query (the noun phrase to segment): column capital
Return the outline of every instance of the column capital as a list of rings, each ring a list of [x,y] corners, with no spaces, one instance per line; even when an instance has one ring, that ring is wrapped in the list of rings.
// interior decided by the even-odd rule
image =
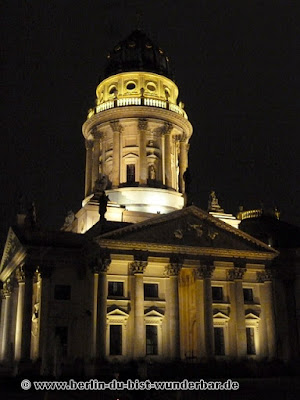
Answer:
[[[121,133],[123,130],[123,128],[119,121],[120,120],[113,120],[115,121],[110,121],[110,125],[113,131],[113,132],[117,132]]]
[[[93,141],[89,140],[85,140],[85,146],[86,150],[91,150],[93,147]]]
[[[143,131],[147,130],[148,126],[148,120],[143,118],[139,118],[138,121],[138,129]]]
[[[102,136],[102,132],[96,130],[96,129],[94,130],[93,130],[92,134],[91,134],[93,138],[94,141],[98,141],[100,140]]]
[[[16,279],[18,283],[26,282],[25,281],[25,279],[28,278],[32,279],[34,275],[37,267],[33,264],[26,263],[22,265],[21,265],[16,269],[15,274]]]
[[[238,280],[242,280],[245,272],[246,272],[246,268],[240,268],[236,267],[227,271],[227,280],[231,281]]]
[[[22,283],[25,282],[25,272],[23,266],[19,266],[16,270],[15,273],[16,279],[18,283]]]
[[[200,266],[196,268],[195,272],[197,280],[198,279],[207,279],[205,278],[211,279],[213,272],[215,268],[213,264],[211,263],[200,262]]]
[[[3,286],[2,293],[5,298],[10,297],[12,293],[13,289],[13,285],[12,284],[11,279],[7,279],[3,284]]]
[[[271,270],[270,269],[266,269],[266,270],[259,272],[256,273],[256,281],[259,283],[263,283],[268,281],[272,281],[273,274]]]
[[[169,263],[165,268],[164,274],[166,277],[177,276],[178,276],[179,273],[182,267],[182,264],[176,263]]]
[[[148,264],[148,261],[142,261],[136,260],[131,263],[130,264],[129,268],[130,272],[132,275],[139,274],[143,274]]]
[[[170,122],[165,122],[162,128],[162,133],[163,135],[170,134],[173,129],[173,124],[169,123]]]
[[[90,264],[92,272],[97,274],[102,273],[100,272],[106,273],[111,263],[111,259],[109,258],[98,256],[100,257],[96,257]]]

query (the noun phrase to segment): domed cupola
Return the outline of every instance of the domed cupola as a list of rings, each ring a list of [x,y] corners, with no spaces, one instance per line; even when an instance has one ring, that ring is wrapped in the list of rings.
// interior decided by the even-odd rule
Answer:
[[[143,71],[152,72],[169,78],[174,80],[174,76],[170,64],[169,59],[163,50],[149,39],[146,34],[139,30],[135,30],[124,40],[118,43],[111,52],[107,55],[107,63],[104,74],[105,78],[122,72],[137,71]]]
[[[86,145],[86,164],[85,197],[79,224],[79,232],[84,232],[99,220],[98,207],[99,194],[104,192],[109,198],[105,219],[112,221],[136,222],[149,218],[158,213],[168,213],[183,207],[185,200],[185,175],[188,165],[189,140],[192,134],[192,128],[182,102],[178,102],[178,88],[174,81],[168,58],[163,51],[146,36],[142,31],[136,30],[124,40],[118,43],[109,55],[104,73],[105,78],[100,81],[96,89],[96,103],[94,108],[90,109],[82,130]]]

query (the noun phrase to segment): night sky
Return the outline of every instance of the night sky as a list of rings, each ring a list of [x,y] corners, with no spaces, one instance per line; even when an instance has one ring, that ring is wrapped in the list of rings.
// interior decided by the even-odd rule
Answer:
[[[32,0],[25,1],[1,0],[1,101],[0,249],[4,243],[9,225],[14,223],[19,193],[36,202],[38,217],[42,227],[56,229],[62,226],[68,210],[79,211],[84,194],[85,150],[81,127],[86,118],[87,110],[94,105],[96,87],[102,77],[107,53],[121,40],[127,37],[137,26],[137,11],[143,13],[142,28],[168,55],[173,66],[179,90],[179,99],[185,103],[185,109],[194,128],[189,157],[193,183],[193,202],[206,211],[209,192],[214,188],[225,211],[236,213],[240,204],[247,208],[278,206],[282,212],[282,219],[300,225],[300,200],[299,135],[295,132],[298,113],[296,101],[296,39],[297,1],[190,1],[165,0],[137,1],[105,0],[83,1],[55,0],[50,1]]]

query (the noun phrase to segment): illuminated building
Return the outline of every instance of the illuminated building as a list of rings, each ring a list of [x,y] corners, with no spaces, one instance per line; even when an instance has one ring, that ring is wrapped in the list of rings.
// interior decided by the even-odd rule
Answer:
[[[57,232],[44,231],[36,227],[33,213],[29,217],[19,213],[17,226],[10,228],[1,264],[0,278],[3,283],[1,314],[1,358],[3,362],[41,359],[41,373],[59,375],[62,363],[66,369],[80,359],[87,375],[94,375],[93,368],[104,360],[126,362],[133,360],[165,362],[176,360],[241,359],[273,359],[276,355],[276,335],[270,264],[279,254],[273,248],[238,229],[239,220],[221,210],[214,193],[211,197],[209,213],[189,204],[188,151],[192,128],[182,103],[177,104],[178,92],[166,54],[140,31],[135,31],[109,54],[105,77],[96,90],[96,105],[89,112],[83,127],[86,149],[85,195],[81,208],[76,215],[70,213],[62,230]],[[99,222],[99,203],[103,217]]]

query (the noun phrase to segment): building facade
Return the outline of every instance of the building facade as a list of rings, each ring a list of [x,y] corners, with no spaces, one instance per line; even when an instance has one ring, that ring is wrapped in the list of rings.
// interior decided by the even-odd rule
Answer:
[[[50,232],[37,228],[34,215],[18,215],[18,224],[10,228],[1,263],[0,276],[2,284],[0,347],[2,363],[19,365],[22,361],[39,362],[41,374],[60,374],[62,364],[71,366],[80,360],[87,374],[95,374],[93,367],[105,361],[127,363],[133,360],[163,363],[176,360],[210,360],[274,359],[277,355],[276,330],[272,284],[272,263],[279,253],[273,248],[238,229],[239,221],[219,207],[215,194],[211,195],[210,214],[189,204],[188,151],[192,128],[182,103],[177,104],[178,88],[174,82],[168,56],[141,31],[135,31],[109,54],[104,79],[96,89],[96,105],[89,112],[83,127],[86,150],[85,194],[81,209],[75,215],[70,212],[61,231]]]

